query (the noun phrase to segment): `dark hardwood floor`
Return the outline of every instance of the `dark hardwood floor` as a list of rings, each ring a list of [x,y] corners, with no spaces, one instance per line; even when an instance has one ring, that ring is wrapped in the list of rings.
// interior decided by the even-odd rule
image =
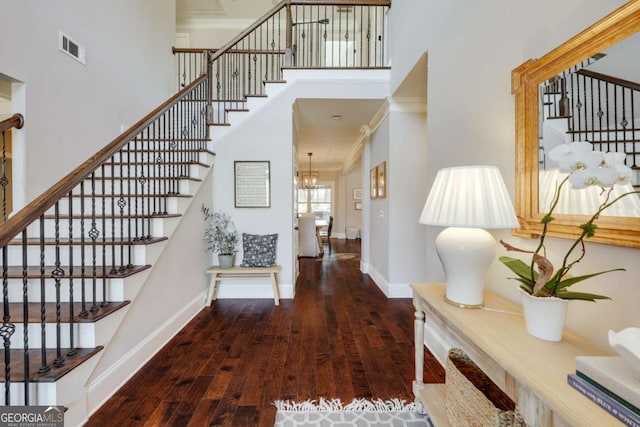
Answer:
[[[167,345],[90,418],[87,426],[273,426],[276,411],[271,402],[279,399],[306,400],[320,397],[339,398],[346,403],[357,397],[388,399],[392,397],[413,401],[411,387],[414,371],[413,319],[414,309],[410,299],[387,299],[368,276],[359,272],[360,241],[332,239],[333,253],[322,258],[301,258],[295,300],[282,300],[277,308],[271,299],[247,300],[218,300],[200,313]],[[425,382],[444,382],[444,371],[427,351],[425,357]]]

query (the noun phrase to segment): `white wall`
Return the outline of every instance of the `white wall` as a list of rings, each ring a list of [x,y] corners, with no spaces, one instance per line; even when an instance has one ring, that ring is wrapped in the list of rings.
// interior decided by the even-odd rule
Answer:
[[[131,125],[169,97],[173,88],[173,60],[171,48],[175,35],[175,0],[111,0],[107,2],[81,2],[73,0],[58,0],[54,2],[38,2],[31,0],[3,2],[3,21],[0,27],[0,72],[25,84],[19,95],[24,102],[12,97],[27,122],[15,140],[25,137],[24,147],[16,147],[16,156],[22,154],[28,158],[24,171],[16,170],[16,174],[22,173],[26,180],[25,200],[31,200],[118,135],[122,124]],[[61,30],[87,49],[87,66],[82,65],[58,50],[58,34]]]
[[[390,12],[389,35],[392,64],[392,91],[397,87],[421,55],[428,51],[428,119],[425,187],[429,189],[438,169],[454,165],[489,163],[498,165],[513,196],[515,183],[514,178],[514,100],[511,94],[510,71],[528,59],[539,57],[624,3],[620,1],[593,0],[539,1],[533,8],[530,3],[499,0],[484,2],[465,0],[442,2],[431,0],[396,0]],[[623,266],[628,270],[624,273],[614,273],[589,280],[580,290],[600,292],[611,296],[614,300],[594,304],[581,302],[571,303],[567,328],[589,338],[605,349],[607,330],[640,325],[640,292],[637,281],[639,275],[638,250],[588,243],[586,258],[574,269],[575,275]],[[426,268],[424,277],[415,277],[416,281],[442,281],[442,271],[432,243],[440,229],[424,225],[426,240]],[[496,261],[491,269],[487,282],[490,289],[517,301],[516,283],[506,279],[511,273]],[[561,239],[549,239],[550,258],[559,257],[571,242]],[[534,246],[535,240],[513,238],[508,232],[497,232],[496,237],[503,237],[516,246]]]
[[[390,99],[390,138],[387,168],[387,196],[390,201],[388,206],[389,228],[389,257],[388,296],[411,297],[412,293],[409,284],[424,273],[425,247],[422,226],[417,223],[427,195],[427,189],[422,183],[425,179],[425,173],[426,133],[427,123],[425,98],[409,99]]]
[[[389,197],[369,199],[368,207],[369,213],[369,225],[365,242],[369,248],[369,255],[367,260],[368,266],[364,272],[368,272],[376,283],[383,291],[387,292],[389,272]],[[371,142],[365,148],[369,153],[364,172],[366,179],[367,186],[364,190],[364,197],[369,198],[370,194],[370,169],[385,161],[389,164],[390,119],[388,114],[381,122],[371,137]]]
[[[342,180],[344,184],[344,216],[343,227],[336,230],[339,233],[346,233],[346,228],[351,227],[362,229],[362,210],[356,210],[355,207],[356,200],[353,199],[353,189],[360,188],[363,194],[363,199],[367,194],[363,186],[363,177],[362,162],[361,160],[345,175],[344,175]],[[358,202],[363,203],[362,199]]]
[[[214,208],[225,210],[231,214],[239,231],[258,234],[279,233],[277,260],[282,266],[279,281],[283,297],[291,298],[294,280],[294,268],[291,262],[293,251],[293,165],[294,159],[293,104],[297,98],[360,99],[380,99],[388,94],[388,80],[377,77],[360,79],[358,73],[351,72],[334,79],[330,77],[331,73],[323,72],[316,77],[307,73],[300,75],[292,72],[286,76],[287,87],[269,99],[267,104],[256,110],[237,128],[233,128],[213,144],[217,160],[213,173]],[[271,208],[234,208],[233,160],[269,160],[271,164]],[[271,297],[270,285],[256,286],[255,282],[235,282],[230,286],[220,285],[219,298],[247,297]],[[340,208],[346,195],[345,187],[339,173],[323,172],[319,180],[336,180],[334,199]],[[243,258],[239,251],[237,263]]]

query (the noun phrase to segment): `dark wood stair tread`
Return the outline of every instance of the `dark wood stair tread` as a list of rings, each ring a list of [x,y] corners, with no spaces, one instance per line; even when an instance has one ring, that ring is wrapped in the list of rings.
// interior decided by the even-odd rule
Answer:
[[[243,109],[237,108],[238,109],[231,108],[225,109],[226,112],[248,112],[251,110],[247,109]]]
[[[153,141],[182,142],[205,142],[210,141],[210,139],[204,138],[134,138],[129,142],[144,142]],[[194,149],[193,151],[198,151],[198,149]],[[170,150],[173,151],[175,150]]]
[[[286,83],[286,80],[264,80],[263,82],[264,84],[271,83]]]
[[[108,237],[103,243],[101,235],[96,241],[96,246],[126,245],[130,243],[132,245],[146,245],[155,243],[169,239],[166,237],[154,237],[142,239],[125,240],[118,238],[114,240]],[[27,245],[32,246],[40,245],[40,238],[27,238]],[[64,236],[62,232],[58,245],[63,246],[67,246],[71,243],[66,238],[63,240]],[[44,241],[45,246],[51,246],[56,245],[55,239],[51,238],[45,238]],[[9,245],[22,245],[22,239],[14,239],[9,242]],[[75,235],[72,244],[75,245],[82,245],[81,239]],[[92,246],[92,241],[90,237],[85,237],[84,245]]]
[[[141,215],[113,215],[109,214],[104,216],[105,219],[110,220],[114,220],[118,221],[124,219],[153,219],[174,218],[181,217],[181,214],[163,214]],[[86,214],[84,215],[72,215],[72,219],[82,219],[89,220],[93,219],[91,215]],[[69,215],[61,214],[57,217],[60,219],[69,219]],[[55,219],[55,215],[44,215],[44,219]],[[102,214],[96,214],[96,220],[102,220]]]
[[[113,194],[109,193],[105,194],[96,193],[95,195],[85,193],[84,195],[77,194],[73,194],[72,197],[77,198],[90,198],[95,197],[96,199],[105,198],[144,198],[167,198],[172,197],[189,198],[194,196],[187,194],[176,193],[156,194],[139,194],[135,193],[129,194]],[[63,199],[67,199],[66,195]]]
[[[41,365],[41,349],[31,349],[27,351],[29,358],[29,380],[32,382],[55,382],[103,349],[103,345],[93,348],[80,348],[76,349],[76,354],[72,356],[67,355],[70,349],[67,348],[61,349],[62,355],[65,359],[63,365],[58,367],[52,365],[57,353],[55,349],[46,349],[46,359],[50,369],[48,372],[40,374],[38,371]],[[11,383],[19,383],[24,382],[25,365],[24,364],[24,351],[19,349],[10,350]],[[0,382],[4,383],[5,379],[4,375],[0,375]]]
[[[117,266],[115,272],[111,272],[112,266],[103,267],[98,265],[96,268],[96,278],[121,278],[128,277],[150,268],[150,265],[137,266],[133,266],[120,270]],[[23,279],[23,268],[20,266],[9,266],[7,269],[7,275],[8,279]],[[41,266],[27,266],[27,277],[31,279],[39,279],[41,276]],[[81,280],[82,272],[80,265],[73,265],[73,278],[77,280]],[[85,279],[92,279],[93,275],[93,265],[86,264],[84,274]],[[70,279],[70,266],[59,266],[64,272],[62,279]],[[44,278],[51,278],[51,272],[56,268],[53,266],[45,266]],[[89,264],[92,261],[86,260]]]
[[[629,128],[625,129],[600,129],[578,130],[580,131],[569,130],[566,132],[571,134],[574,133],[612,133],[635,132],[640,132],[640,128]],[[627,141],[630,142],[634,142],[632,141]]]
[[[190,160],[191,161],[177,162],[148,162],[131,162],[131,163],[123,161],[107,162],[103,163],[105,167],[112,166],[122,167],[131,166],[152,166],[156,167],[177,166],[183,166],[196,165],[204,167],[210,167],[208,164],[196,161]]]
[[[91,311],[92,301],[87,301],[85,307],[88,312],[87,317],[82,317],[78,314],[82,311],[82,304],[78,302],[73,303],[74,311],[74,323],[94,323],[101,319],[130,304],[130,301],[116,302],[108,302],[102,306],[98,300],[96,311]],[[41,307],[40,303],[28,303],[28,320],[30,324],[39,324],[41,321]],[[23,303],[9,303],[9,310],[12,323],[22,323],[24,318],[23,315]],[[45,302],[45,323],[56,323],[56,302]],[[66,323],[70,323],[70,303],[66,302],[60,303],[61,317],[61,322]]]
[[[561,116],[549,116],[546,118],[552,120],[555,119],[567,119],[573,117],[570,115],[565,115]]]
[[[95,182],[106,181],[133,181],[137,182],[140,178],[135,176],[113,177],[109,176],[104,177],[100,176],[95,176]],[[162,176],[160,177],[154,177],[151,179],[155,181],[162,180],[187,180],[201,183],[202,179],[188,176],[178,176],[174,177],[166,176]],[[85,193],[90,192],[90,187],[85,186]],[[85,181],[91,181],[91,177],[87,177]]]

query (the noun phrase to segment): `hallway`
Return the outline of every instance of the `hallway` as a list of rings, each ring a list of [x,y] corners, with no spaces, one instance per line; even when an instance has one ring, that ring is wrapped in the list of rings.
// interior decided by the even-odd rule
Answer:
[[[247,300],[218,300],[198,314],[186,327],[91,417],[86,426],[272,426],[276,412],[271,403],[277,399],[306,400],[320,397],[339,398],[346,403],[357,397],[386,399],[392,397],[413,401],[411,386],[414,370],[413,322],[414,310],[410,299],[387,299],[372,281],[359,271],[360,241],[333,239],[333,254],[325,253],[324,258],[301,258],[295,300],[283,300],[277,308],[271,299]],[[425,357],[425,382],[442,382],[445,374],[438,362],[426,352]]]

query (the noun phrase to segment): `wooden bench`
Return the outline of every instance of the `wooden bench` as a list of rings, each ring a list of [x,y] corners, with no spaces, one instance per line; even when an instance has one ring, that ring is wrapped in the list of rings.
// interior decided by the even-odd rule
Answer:
[[[281,266],[277,265],[270,267],[248,267],[234,266],[230,268],[222,268],[218,266],[209,267],[206,272],[212,275],[207,299],[210,305],[216,298],[220,280],[239,280],[257,278],[270,278],[273,290],[275,305],[278,306],[280,297],[276,274],[281,270]]]

